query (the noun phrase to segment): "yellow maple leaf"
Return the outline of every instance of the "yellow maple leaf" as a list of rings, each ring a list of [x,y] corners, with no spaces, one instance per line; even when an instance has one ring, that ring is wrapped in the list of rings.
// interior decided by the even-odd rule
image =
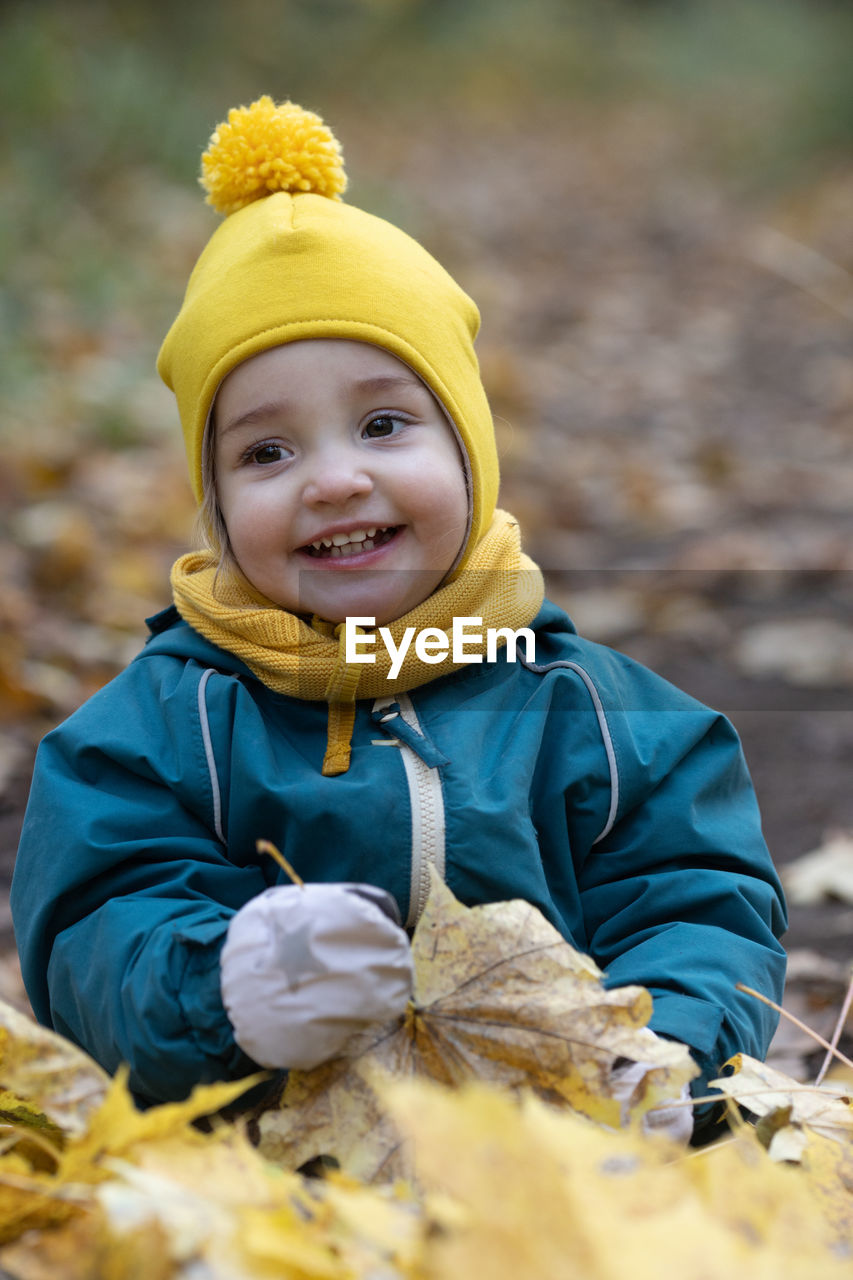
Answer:
[[[342,1056],[309,1072],[290,1072],[278,1109],[267,1110],[259,1119],[261,1152],[286,1167],[296,1168],[322,1155],[334,1157],[344,1169],[367,1180],[386,1180],[406,1174],[407,1167],[395,1126],[378,1099],[375,1086],[377,1072],[394,1078],[421,1077],[452,1086],[476,1078],[509,1088],[530,1087],[543,1099],[570,1106],[604,1124],[619,1125],[622,1111],[613,1091],[612,1069],[617,1057],[653,1063],[637,1113],[655,1104],[664,1093],[674,1097],[697,1070],[684,1046],[642,1034],[652,1010],[651,995],[641,986],[606,990],[593,961],[572,948],[532,905],[520,900],[465,908],[440,879],[434,875],[430,898],[412,941],[415,972],[414,995],[405,1016],[352,1038]]]
[[[382,1191],[351,1183],[321,1183],[275,1168],[264,1161],[239,1127],[224,1123],[211,1134],[173,1133],[135,1145],[125,1158],[104,1157],[100,1165],[110,1177],[96,1187],[97,1202],[106,1212],[111,1232],[119,1239],[145,1222],[156,1224],[167,1242],[169,1254],[178,1263],[193,1261],[205,1275],[212,1277],[286,1275],[294,1280],[350,1280],[359,1275],[397,1276],[391,1265],[396,1258],[413,1258],[420,1239],[420,1218],[411,1205],[386,1197]]]
[[[239,1080],[197,1086],[185,1101],[164,1104],[142,1111],[137,1108],[127,1087],[127,1069],[123,1067],[112,1081],[101,1105],[91,1116],[85,1133],[69,1141],[60,1158],[57,1177],[64,1182],[84,1182],[101,1181],[111,1176],[105,1159],[134,1155],[147,1144],[163,1143],[176,1136],[184,1144],[208,1145],[213,1135],[192,1128],[192,1122],[200,1117],[210,1115],[225,1107],[265,1077],[264,1072]]]

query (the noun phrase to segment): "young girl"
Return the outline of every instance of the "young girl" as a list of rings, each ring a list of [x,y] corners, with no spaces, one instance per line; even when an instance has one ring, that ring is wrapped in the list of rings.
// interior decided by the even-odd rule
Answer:
[[[354,1031],[402,1012],[412,990],[409,944],[434,867],[466,905],[524,897],[606,972],[608,985],[644,984],[655,998],[651,1029],[687,1043],[701,1069],[698,1091],[734,1051],[764,1055],[776,1020],[766,1006],[735,990],[739,980],[779,999],[784,975],[784,907],[738,741],[728,722],[623,656],[579,638],[564,614],[544,599],[540,573],[521,551],[516,522],[496,507],[498,472],[492,422],[472,346],[479,320],[474,304],[424,249],[398,229],[341,201],[345,183],[337,143],[316,115],[263,98],[219,127],[203,160],[209,200],[227,216],[202,253],[160,355],[159,370],[178,398],[192,477],[212,549],[182,557],[172,571],[174,606],[150,621],[151,639],[132,665],[42,743],[11,894],[24,977],[37,1018],[79,1043],[110,1070],[128,1061],[132,1087],[144,1101],[182,1098],[195,1083],[271,1067],[308,1067],[335,1055]],[[308,884],[297,891],[255,846],[273,840]]]

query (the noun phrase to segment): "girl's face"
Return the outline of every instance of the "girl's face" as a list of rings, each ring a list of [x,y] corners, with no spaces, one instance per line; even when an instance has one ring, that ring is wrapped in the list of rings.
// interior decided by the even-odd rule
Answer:
[[[267,350],[236,367],[224,380],[214,404],[214,462],[217,496],[237,565],[255,589],[290,612],[318,615],[335,623],[353,616],[373,616],[379,626],[403,615],[432,593],[452,567],[463,545],[468,525],[468,499],[462,455],[451,427],[430,391],[407,366],[382,348],[346,339],[302,340]]]

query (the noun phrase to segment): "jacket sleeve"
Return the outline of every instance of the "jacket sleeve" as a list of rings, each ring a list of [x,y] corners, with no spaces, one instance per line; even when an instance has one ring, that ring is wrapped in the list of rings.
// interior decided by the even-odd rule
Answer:
[[[198,718],[198,667],[162,659],[138,661],[45,739],[39,750],[12,886],[12,910],[25,984],[37,1018],[79,1044],[110,1072],[128,1062],[131,1088],[145,1101],[180,1099],[198,1082],[244,1075],[255,1066],[237,1047],[219,993],[219,954],[232,914],[267,885],[258,866],[235,866],[216,834],[213,801]]]
[[[693,1090],[701,1092],[728,1058],[739,1050],[763,1059],[778,1020],[775,1011],[736,988],[742,982],[778,1002],[782,997],[786,955],[778,940],[787,925],[782,888],[763,839],[756,799],[736,733],[728,720],[693,701],[650,673],[641,672],[627,697],[624,686],[605,711],[612,752],[612,776],[618,802],[612,827],[590,850],[580,871],[579,881],[591,954],[606,973],[607,986],[639,983],[649,988],[655,1000],[651,1028],[688,1044],[703,1073]]]

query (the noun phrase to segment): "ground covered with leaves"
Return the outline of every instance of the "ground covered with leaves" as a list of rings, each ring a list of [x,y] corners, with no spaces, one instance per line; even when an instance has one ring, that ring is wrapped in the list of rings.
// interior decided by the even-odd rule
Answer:
[[[843,1084],[804,1089],[784,1074],[742,1057],[718,1084],[729,1098],[731,1135],[696,1153],[644,1130],[642,1120],[662,1097],[672,1097],[696,1069],[684,1047],[651,1037],[645,1028],[652,1002],[643,988],[604,989],[594,965],[570,947],[533,907],[519,901],[466,910],[437,879],[413,940],[416,988],[406,1015],[352,1039],[341,1058],[308,1072],[295,1072],[246,1120],[213,1117],[259,1079],[198,1087],[186,1102],[137,1111],[121,1074],[112,1081],[76,1047],[0,1002],[0,1268],[20,1280],[60,1274],[72,1280],[111,1275],[225,1280],[281,1275],[307,1280],[464,1280],[475,1271],[492,1279],[594,1280],[672,1276],[727,1280],[734,1274],[798,1278],[848,1276],[853,1256],[853,1117]],[[616,1096],[613,1067],[624,1059],[649,1061],[652,1068],[630,1098]],[[741,1106],[760,1119],[756,1128],[743,1122]]]

